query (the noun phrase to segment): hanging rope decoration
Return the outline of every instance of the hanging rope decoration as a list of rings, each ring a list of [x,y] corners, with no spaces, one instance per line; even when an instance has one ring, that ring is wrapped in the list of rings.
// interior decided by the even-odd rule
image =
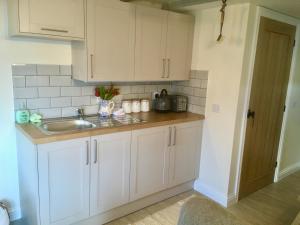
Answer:
[[[222,2],[222,7],[220,11],[221,13],[221,18],[220,29],[220,33],[217,39],[218,42],[220,42],[223,36],[222,34],[223,30],[223,28],[225,17],[225,9],[227,5],[226,2],[227,4],[227,0],[221,0]]]

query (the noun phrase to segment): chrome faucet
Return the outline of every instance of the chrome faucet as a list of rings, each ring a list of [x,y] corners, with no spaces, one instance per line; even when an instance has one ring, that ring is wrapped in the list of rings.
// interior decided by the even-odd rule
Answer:
[[[78,108],[77,110],[78,116],[80,120],[84,120],[85,115],[84,114],[84,109],[82,108]]]

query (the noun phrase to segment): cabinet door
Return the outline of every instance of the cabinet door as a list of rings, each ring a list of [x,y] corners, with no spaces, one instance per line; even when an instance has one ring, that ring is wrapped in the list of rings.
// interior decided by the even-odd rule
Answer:
[[[168,14],[168,22],[167,45],[167,77],[171,80],[189,80],[189,75],[191,68],[192,51],[193,39],[194,23],[194,19],[192,16],[170,12]]]
[[[152,194],[158,192],[167,188],[168,177],[169,161],[168,141],[169,131],[169,127],[159,127],[157,128],[152,128],[135,131],[133,131],[132,135],[131,158],[131,191],[130,200],[135,200]]]
[[[119,0],[89,0],[87,3],[87,33],[88,55],[88,67],[89,81],[128,81],[133,80],[134,70],[134,54],[135,32],[135,6],[132,4],[123,2]]]
[[[19,14],[20,32],[25,33],[40,34],[45,35],[67,37],[72,37],[80,39],[84,39],[84,0],[19,0]]]
[[[95,215],[117,207],[121,205],[126,204],[129,200],[130,159],[130,152],[131,132],[124,132],[120,133],[105,135],[96,137],[92,137],[92,147],[91,182],[90,203],[91,215]]]
[[[175,186],[192,180],[198,177],[199,168],[200,154],[202,134],[202,127],[201,122],[194,122],[190,123],[186,123],[173,126],[172,145],[170,157],[170,186]]]
[[[86,218],[89,216],[89,193],[90,157],[90,151],[89,147],[90,143],[90,138],[83,138],[72,140],[40,145],[38,147],[38,162],[39,184],[40,206],[40,210],[41,224],[46,225],[56,225],[71,224]]]
[[[165,58],[166,44],[167,22],[167,12],[159,9],[140,6],[137,6],[136,13],[136,36],[135,59],[135,80],[141,81],[164,80],[166,75],[166,63]]]

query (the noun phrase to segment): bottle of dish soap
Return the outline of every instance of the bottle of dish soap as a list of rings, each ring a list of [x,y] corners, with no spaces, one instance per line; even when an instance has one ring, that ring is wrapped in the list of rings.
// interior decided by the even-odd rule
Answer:
[[[20,124],[24,124],[29,123],[30,118],[30,114],[28,110],[26,109],[25,105],[23,105],[23,109],[21,110],[16,111],[16,122]]]

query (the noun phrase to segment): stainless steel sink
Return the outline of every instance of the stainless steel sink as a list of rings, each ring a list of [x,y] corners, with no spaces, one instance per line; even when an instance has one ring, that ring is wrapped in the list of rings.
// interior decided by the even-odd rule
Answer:
[[[88,129],[95,128],[96,126],[96,125],[88,121],[84,120],[59,120],[61,121],[56,121],[43,123],[40,127],[40,129],[41,129],[47,133],[61,133],[74,131]]]

